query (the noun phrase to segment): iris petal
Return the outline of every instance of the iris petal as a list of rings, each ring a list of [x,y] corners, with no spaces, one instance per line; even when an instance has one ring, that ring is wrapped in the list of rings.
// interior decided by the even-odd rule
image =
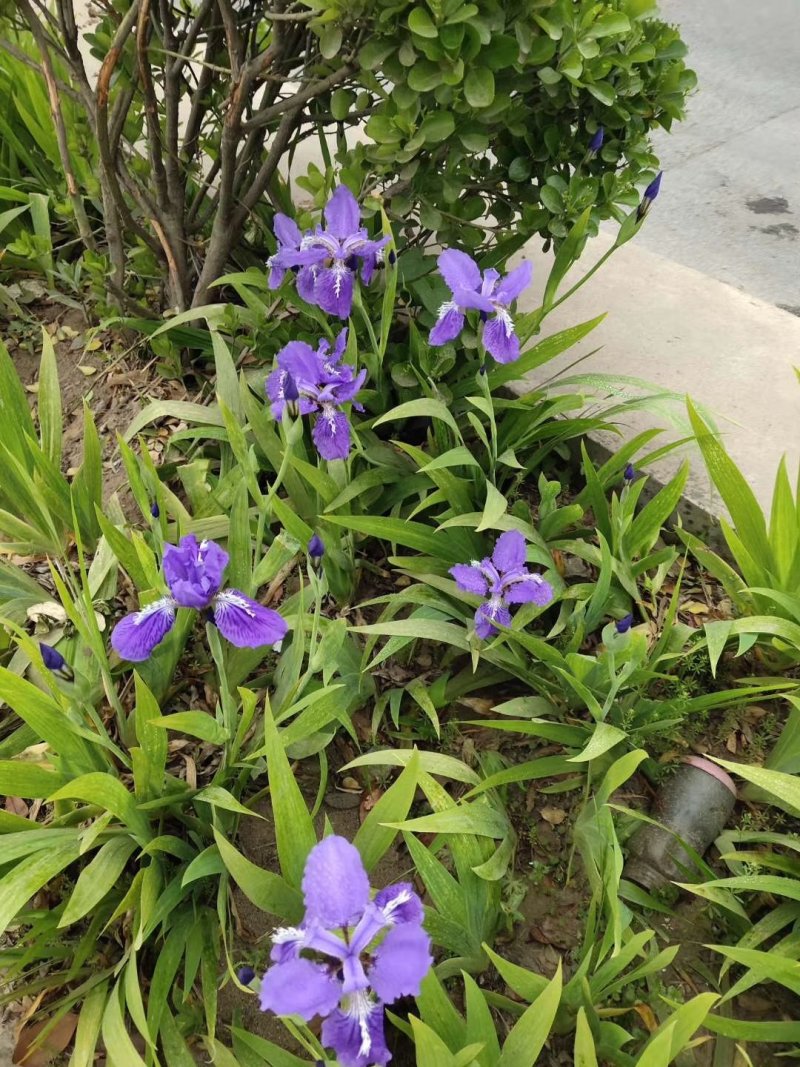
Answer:
[[[111,644],[121,657],[132,662],[140,662],[147,659],[172,627],[175,620],[175,603],[171,597],[165,597],[152,603],[139,611],[125,617],[116,625],[111,635]]]
[[[343,240],[358,232],[360,221],[360,211],[358,203],[352,192],[345,185],[339,185],[335,190],[325,206],[324,213],[325,220],[328,230],[336,237]]]
[[[524,536],[518,530],[511,530],[503,533],[497,540],[492,556],[492,561],[497,569],[501,573],[524,566],[526,558],[526,544]]]
[[[279,613],[258,603],[236,589],[227,589],[215,597],[213,603],[213,613],[214,621],[223,636],[236,647],[255,648],[279,643],[284,637],[288,628],[286,622]]]
[[[403,996],[417,996],[420,991],[420,984],[432,965],[433,960],[430,951],[430,938],[421,926],[414,924],[404,924],[392,928],[376,951],[374,964],[369,972],[369,983],[382,1001],[389,1004]]]
[[[481,285],[482,279],[480,270],[476,262],[467,253],[454,249],[447,249],[438,256],[437,266],[440,273],[453,293],[458,289],[478,290]]]
[[[260,1005],[262,1010],[268,1010],[280,1015],[299,1015],[308,1022],[316,1015],[327,1016],[337,1005],[341,996],[341,985],[329,975],[324,967],[302,958],[298,958],[273,965],[265,974],[260,987]]]
[[[458,564],[452,567],[449,571],[462,591],[478,595],[485,596],[487,592],[487,579],[476,564]]]
[[[306,919],[318,922],[322,927],[333,928],[354,925],[360,918],[369,901],[369,880],[358,850],[342,836],[332,835],[325,838],[312,849],[307,860],[302,883],[307,912]]]

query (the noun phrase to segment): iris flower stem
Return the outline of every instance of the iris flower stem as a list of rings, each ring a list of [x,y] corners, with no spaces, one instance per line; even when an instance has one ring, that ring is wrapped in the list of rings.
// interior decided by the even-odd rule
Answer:
[[[380,358],[380,348],[371,322],[361,301],[360,292],[356,292],[354,299],[354,306],[358,308],[359,313],[365,325],[370,341],[371,346],[375,359],[369,361],[375,364],[368,368],[375,382],[377,391],[381,393],[383,389],[383,373],[382,362]]]
[[[542,317],[543,318],[565,301],[593,276],[596,272],[610,257],[619,246],[615,241],[615,244],[603,254],[597,262],[565,293],[546,308]]]
[[[271,510],[271,502],[282,484],[290,464],[293,447],[292,431],[299,422],[302,431],[302,426],[300,419],[291,421],[287,427],[288,414],[284,411],[284,416],[280,423],[284,445],[284,451],[280,466],[263,502],[260,514],[265,516],[267,512]],[[260,527],[262,538],[264,529]]]
[[[236,711],[232,702],[228,683],[223,650],[218,629],[211,623],[207,623],[206,628],[207,641],[218,673],[220,702],[223,716],[223,725],[227,732],[230,740],[225,744],[226,758],[223,765],[227,765],[232,757],[230,747],[236,734]]]
[[[493,398],[488,379],[488,373],[478,372],[477,379],[479,387],[489,405],[489,415],[490,433],[489,437],[490,449],[489,455],[491,480],[494,484],[495,478],[498,452],[497,441],[497,429],[493,403]],[[480,365],[482,368],[487,357],[482,342],[479,346],[480,360]]]

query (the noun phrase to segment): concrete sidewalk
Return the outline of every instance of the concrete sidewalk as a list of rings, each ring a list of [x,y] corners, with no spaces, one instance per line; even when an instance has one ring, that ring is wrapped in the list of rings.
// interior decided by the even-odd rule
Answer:
[[[578,292],[544,320],[542,337],[608,312],[607,318],[578,346],[528,377],[534,385],[559,372],[564,376],[593,373],[636,377],[704,403],[716,417],[727,447],[765,508],[770,505],[775,473],[782,453],[787,452],[791,479],[800,459],[800,386],[792,365],[800,365],[800,318],[704,274],[646,250],[637,239],[622,247]],[[670,420],[685,421],[685,407],[679,401],[667,407],[632,411],[621,426],[626,437],[656,425],[672,431],[663,435],[664,442],[683,436]],[[695,454],[687,494],[692,503],[706,513],[718,513],[719,506],[700,456]],[[521,311],[539,307],[549,265],[533,242],[522,253],[535,263],[535,285],[520,301]],[[604,233],[589,245],[580,263],[566,279],[563,291],[578,279],[614,241]],[[661,461],[652,472],[661,481],[677,468],[679,456]],[[600,345],[601,350],[570,371],[564,368]],[[603,439],[605,445],[613,448],[613,440]]]
[[[662,18],[677,24],[689,48],[688,63],[698,74],[698,91],[688,100],[688,119],[653,138],[664,172],[661,197],[637,240],[639,245],[726,282],[767,301],[800,314],[800,5],[797,0],[714,0],[709,4],[690,0],[660,0]]]

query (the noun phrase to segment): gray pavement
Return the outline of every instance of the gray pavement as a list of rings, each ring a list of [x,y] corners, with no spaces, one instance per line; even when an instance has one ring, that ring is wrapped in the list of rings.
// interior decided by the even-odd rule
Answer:
[[[649,250],[699,270],[773,304],[800,315],[800,0],[661,0],[661,17],[678,24],[689,47],[689,65],[697,72],[700,86],[690,101],[688,119],[654,140],[665,171],[661,196],[637,242]]]

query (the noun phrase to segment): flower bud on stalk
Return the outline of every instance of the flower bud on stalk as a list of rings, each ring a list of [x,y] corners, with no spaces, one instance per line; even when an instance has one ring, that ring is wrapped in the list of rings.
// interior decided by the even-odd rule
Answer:
[[[325,547],[324,543],[318,534],[314,533],[308,544],[307,548],[308,554],[314,566],[319,566],[321,560],[325,553]]]
[[[39,642],[40,651],[45,667],[58,676],[67,681],[72,681],[74,678],[74,673],[72,669],[58,650],[45,643]]]
[[[652,203],[657,197],[659,193],[662,177],[662,172],[659,172],[653,180],[647,187],[645,191],[641,202],[637,210],[637,220],[642,220],[646,215]]]

